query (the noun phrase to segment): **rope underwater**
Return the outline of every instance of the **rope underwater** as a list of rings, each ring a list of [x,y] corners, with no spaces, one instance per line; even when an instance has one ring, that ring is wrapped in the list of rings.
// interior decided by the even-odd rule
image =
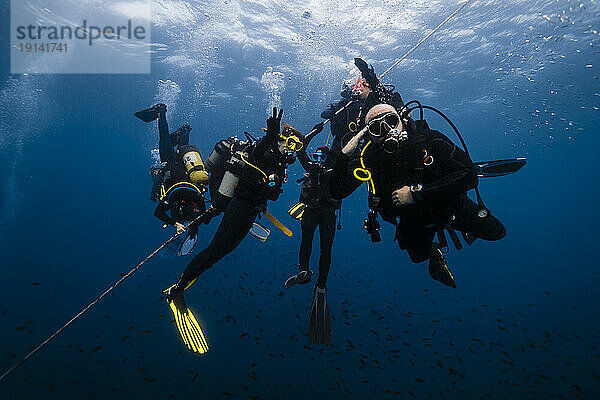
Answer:
[[[472,1],[473,0],[468,0],[458,8],[451,14],[442,22],[428,34],[423,38],[415,45],[379,76],[381,78],[394,68],[411,53],[423,43],[430,37],[434,34]],[[349,106],[355,102],[355,100],[352,100],[335,112],[334,115],[337,115],[344,110]],[[331,121],[331,117],[321,122],[324,124]],[[307,134],[308,135],[312,134],[316,130],[314,129]]]
[[[78,319],[125,280],[140,268],[160,251],[184,232],[181,232],[174,235],[151,253],[131,270],[117,281],[97,298],[77,314],[59,329],[40,344],[3,374],[0,377],[0,382],[2,380],[24,363],[57,336]],[[185,226],[185,230],[209,213],[210,208],[209,208]]]
[[[465,7],[473,0],[468,0],[458,8],[442,22],[431,32],[422,39],[406,53],[393,64],[378,77],[381,78],[387,74],[391,70],[395,67],[413,51],[417,48],[431,36],[434,34],[444,25]]]

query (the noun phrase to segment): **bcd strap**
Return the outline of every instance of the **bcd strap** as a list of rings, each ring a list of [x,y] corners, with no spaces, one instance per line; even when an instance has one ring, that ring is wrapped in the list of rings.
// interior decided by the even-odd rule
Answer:
[[[446,224],[445,228],[448,232],[453,243],[457,250],[461,250],[462,249],[462,245],[455,231],[451,226],[447,225]]]
[[[426,160],[427,156],[426,148],[427,142],[427,138],[424,132],[429,126],[425,120],[420,120],[414,121],[409,119],[408,124],[412,131],[411,143],[413,148],[413,158],[412,162],[417,173],[419,175],[421,174],[426,165],[430,165],[431,163],[428,164]],[[423,153],[424,149],[426,153]]]
[[[442,253],[447,253],[449,250],[448,244],[444,233],[444,225],[441,225],[441,224],[436,226],[438,239],[441,249]]]

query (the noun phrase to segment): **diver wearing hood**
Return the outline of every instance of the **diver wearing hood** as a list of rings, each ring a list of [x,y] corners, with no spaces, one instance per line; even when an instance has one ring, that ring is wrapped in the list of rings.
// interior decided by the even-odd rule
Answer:
[[[414,121],[408,117],[401,118],[393,106],[380,103],[369,110],[365,120],[367,125],[350,140],[339,156],[333,169],[330,188],[333,197],[339,199],[347,197],[363,182],[368,181],[370,214],[365,221],[365,228],[372,236],[373,241],[379,241],[377,214],[381,215],[383,220],[396,225],[396,239],[401,249],[407,250],[412,261],[418,263],[430,259],[429,272],[433,278],[449,286],[455,287],[454,279],[447,266],[439,244],[432,242],[440,227],[449,226],[471,236],[489,240],[500,240],[506,232],[503,224],[486,210],[484,214],[479,206],[467,197],[467,191],[476,188],[478,181],[477,172],[469,156],[442,133],[430,129],[424,120]],[[363,139],[365,143],[360,151],[356,151]]]
[[[186,289],[194,283],[198,276],[236,248],[250,231],[257,216],[266,210],[267,201],[276,201],[282,191],[281,186],[287,179],[287,166],[295,161],[293,153],[301,148],[302,139],[297,132],[286,125],[281,129],[280,124],[283,111],[273,108],[273,115],[267,119],[267,128],[265,136],[241,152],[240,157],[245,164],[240,174],[232,199],[227,203],[222,220],[210,244],[191,261],[177,283],[169,291],[174,292],[180,292]]]
[[[341,95],[342,99],[336,103],[330,104],[327,109],[321,113],[321,118],[330,119],[331,123],[331,133],[334,139],[331,147],[333,159],[340,151],[350,137],[349,132],[356,132],[365,126],[365,118],[367,111],[375,105],[381,103],[392,104],[396,109],[400,109],[403,105],[402,99],[399,93],[395,92],[395,87],[387,88],[381,83],[374,72],[373,67],[368,65],[365,61],[360,58],[355,58],[354,63],[361,73],[361,77],[350,86],[346,82],[342,87]],[[341,109],[346,106],[346,108],[336,114]]]

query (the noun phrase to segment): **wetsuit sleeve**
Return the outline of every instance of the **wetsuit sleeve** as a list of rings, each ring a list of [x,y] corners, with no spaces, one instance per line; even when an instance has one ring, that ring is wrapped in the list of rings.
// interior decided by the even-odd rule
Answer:
[[[422,190],[413,194],[414,200],[433,200],[442,198],[451,195],[465,192],[476,187],[478,180],[476,171],[470,159],[465,152],[453,143],[449,138],[437,131],[429,131],[428,134],[431,138],[429,142],[432,154],[435,164],[437,161],[437,170],[440,178],[434,181],[424,184]]]
[[[258,141],[256,145],[250,155],[251,160],[257,160],[262,158],[263,156],[269,149],[277,140],[279,136],[277,132],[271,132],[267,131],[267,133],[260,139]]]
[[[155,210],[154,215],[162,221],[166,223],[171,225],[173,224],[171,220],[171,219],[166,212],[169,208],[169,204],[164,201],[160,201],[158,205]]]
[[[351,158],[341,152],[337,157],[336,162],[331,173],[329,185],[330,193],[332,198],[338,200],[344,199],[354,192],[361,184],[362,182],[355,178],[352,173],[352,169],[353,163]]]

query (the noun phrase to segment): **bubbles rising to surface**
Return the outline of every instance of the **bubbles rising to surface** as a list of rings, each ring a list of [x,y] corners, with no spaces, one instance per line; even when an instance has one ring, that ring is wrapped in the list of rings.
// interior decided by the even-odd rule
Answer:
[[[270,65],[263,74],[261,78],[261,85],[266,94],[268,102],[268,107],[266,108],[267,114],[271,113],[272,108],[276,107],[280,108],[282,103],[281,96],[285,88],[285,76],[282,72],[274,71]]]

